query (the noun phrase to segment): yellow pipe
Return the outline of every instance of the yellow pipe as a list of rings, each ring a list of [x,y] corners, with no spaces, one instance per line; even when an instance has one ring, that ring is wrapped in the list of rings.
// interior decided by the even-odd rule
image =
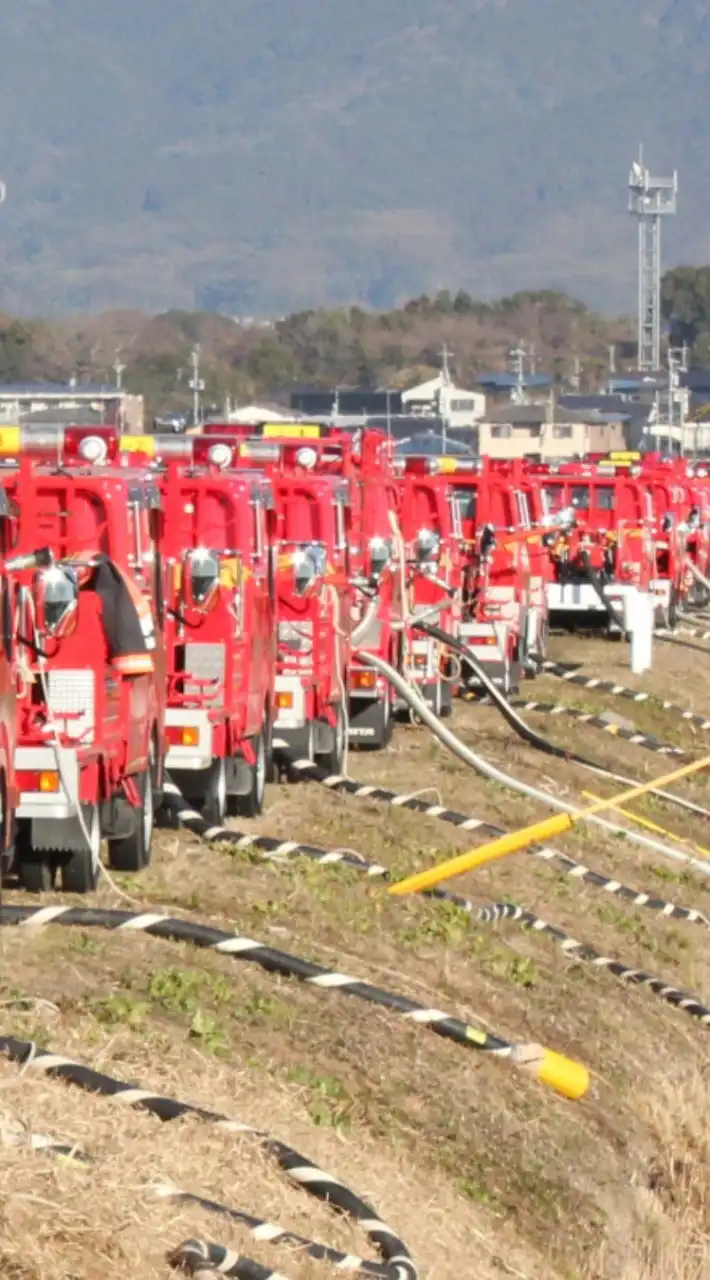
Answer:
[[[710,850],[688,839],[668,830],[644,817],[631,812],[614,804],[614,810],[635,823],[654,833],[672,839],[682,845],[692,848],[695,852],[710,858]],[[592,793],[585,791],[581,794],[586,798],[596,801],[601,798]]]
[[[608,799],[601,800],[578,812],[564,812],[501,837],[477,848],[463,853],[439,865],[409,877],[390,886],[388,893],[398,895],[422,892],[458,875],[568,831],[575,825],[605,810],[612,809],[655,788],[665,786],[710,767],[710,755],[684,766],[664,776],[636,786]]]

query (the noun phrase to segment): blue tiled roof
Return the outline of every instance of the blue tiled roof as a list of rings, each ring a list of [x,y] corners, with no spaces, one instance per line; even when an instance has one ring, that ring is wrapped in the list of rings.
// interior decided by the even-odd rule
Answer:
[[[476,380],[477,385],[500,389],[514,389],[518,384],[518,379],[516,375],[508,372],[494,372],[479,376]],[[552,376],[545,374],[525,374],[520,381],[522,386],[527,388],[538,387],[548,387],[552,385]]]

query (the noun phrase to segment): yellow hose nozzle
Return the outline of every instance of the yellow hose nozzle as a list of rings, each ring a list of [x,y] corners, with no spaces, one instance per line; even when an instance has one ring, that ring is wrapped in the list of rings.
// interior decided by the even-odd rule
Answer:
[[[590,1075],[588,1069],[582,1064],[557,1052],[535,1044],[516,1046],[512,1059],[513,1063],[521,1069],[533,1075],[542,1083],[547,1085],[560,1095],[572,1100],[578,1100],[586,1094],[590,1085]]]

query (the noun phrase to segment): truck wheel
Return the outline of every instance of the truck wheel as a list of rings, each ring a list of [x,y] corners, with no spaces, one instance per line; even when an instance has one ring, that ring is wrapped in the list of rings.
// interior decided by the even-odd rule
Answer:
[[[109,866],[112,870],[129,873],[143,870],[151,862],[151,849],[154,821],[154,803],[152,773],[151,769],[136,776],[135,780],[140,799],[140,805],[135,814],[134,829],[129,836],[108,840],[108,858]]]
[[[227,797],[227,812],[233,816],[252,817],[258,816],[262,811],[263,807],[267,764],[265,734],[263,730],[251,740],[255,755],[255,763],[250,768],[250,786],[248,792],[242,795],[232,795]]]
[[[315,761],[314,749],[315,743],[314,721],[307,721],[300,729],[291,735],[288,751],[284,762],[285,770],[290,781],[301,781],[301,775],[297,772],[293,772],[288,765],[290,760],[304,760]]]
[[[100,867],[101,834],[99,805],[82,805],[82,813],[89,837],[89,843],[67,855],[60,855],[59,864],[62,892],[84,894],[95,891],[101,874]]]
[[[442,719],[451,717],[453,710],[453,681],[450,679],[440,681],[441,691],[441,702],[440,715]]]
[[[331,774],[339,774],[342,770],[345,753],[347,732],[344,709],[342,703],[336,703],[335,708],[335,724],[333,729],[334,739],[332,747],[325,753],[317,756],[317,763]]]
[[[217,826],[223,825],[227,811],[227,789],[226,760],[222,757],[215,757],[210,766],[205,772],[204,791],[198,799],[197,804],[201,811],[203,818],[212,825]]]
[[[431,711],[439,718],[442,716],[442,689],[443,683],[441,679],[438,679],[434,682],[430,682],[422,685],[419,691],[421,696],[427,704]]]

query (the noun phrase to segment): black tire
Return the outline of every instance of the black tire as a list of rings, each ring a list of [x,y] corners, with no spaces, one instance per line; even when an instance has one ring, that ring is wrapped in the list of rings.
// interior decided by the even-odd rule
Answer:
[[[204,788],[202,795],[197,798],[196,805],[201,811],[202,817],[213,826],[220,826],[224,824],[228,809],[226,762],[223,757],[215,757],[210,767],[205,771]]]
[[[291,781],[300,781],[300,774],[293,772],[288,766],[288,761],[302,759],[315,761],[315,730],[313,721],[307,721],[304,726],[291,736],[288,750],[285,754],[286,766],[286,771]]]
[[[443,681],[439,677],[436,681],[427,683],[421,686],[419,692],[429,708],[436,717],[441,719],[442,713],[442,707]]]
[[[134,831],[128,836],[108,840],[108,862],[111,869],[119,872],[134,873],[145,869],[151,862],[155,811],[153,789],[153,768],[134,777],[140,799],[140,804],[135,816]]]
[[[47,853],[41,854],[29,850],[18,856],[17,871],[21,887],[27,892],[36,894],[50,892],[54,889],[56,877],[56,864],[52,855]]]
[[[89,843],[82,848],[67,854],[58,855],[62,891],[67,893],[84,894],[96,891],[101,872],[100,859],[101,834],[99,805],[82,805],[83,818],[90,837]]]
[[[252,817],[258,816],[263,810],[267,763],[266,746],[266,734],[264,729],[251,740],[255,755],[255,764],[249,767],[250,779],[250,786],[248,792],[242,795],[232,795],[227,797],[227,811],[231,816]]]
[[[331,774],[339,774],[342,770],[347,742],[347,729],[344,708],[341,702],[334,705],[335,716],[334,737],[333,745],[326,753],[320,754],[316,757],[317,763]]]

